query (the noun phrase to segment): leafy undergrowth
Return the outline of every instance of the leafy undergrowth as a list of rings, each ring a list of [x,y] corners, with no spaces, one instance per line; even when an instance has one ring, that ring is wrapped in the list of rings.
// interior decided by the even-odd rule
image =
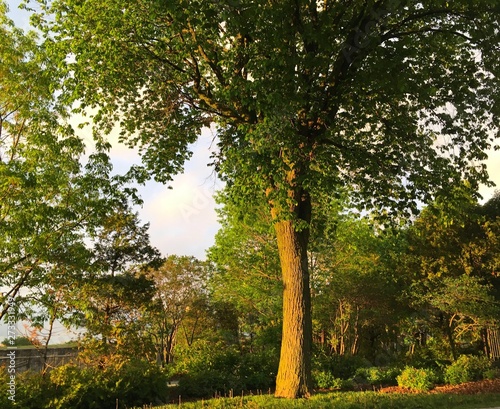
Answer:
[[[176,407],[181,407],[187,409],[218,409],[245,408],[249,409],[268,408],[285,409],[289,408],[336,409],[365,409],[369,408],[376,409],[433,409],[446,408],[463,409],[484,408],[500,406],[500,380],[472,382],[459,385],[438,387],[429,392],[423,393],[416,393],[397,387],[384,388],[377,392],[372,391],[360,392],[341,392],[319,393],[308,399],[288,400],[275,398],[269,395],[214,399],[206,401],[188,402],[178,402],[174,404],[154,407],[154,409],[172,409]]]

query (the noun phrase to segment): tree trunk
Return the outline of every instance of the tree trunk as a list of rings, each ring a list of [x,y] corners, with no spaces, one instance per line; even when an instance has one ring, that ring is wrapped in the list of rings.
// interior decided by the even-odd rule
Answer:
[[[42,377],[45,377],[49,369],[48,360],[48,350],[50,341],[53,334],[54,326],[57,314],[57,306],[55,306],[53,310],[51,312],[49,323],[49,327],[48,334],[45,340],[43,347],[42,359],[43,359]]]
[[[310,396],[311,391],[311,358],[312,336],[311,305],[310,283],[308,267],[307,250],[309,235],[309,228],[302,228],[299,232],[294,222],[290,220],[276,221],[275,227],[282,272],[283,284],[283,322],[282,339],[280,360],[276,383],[276,397],[293,398]],[[309,195],[301,195],[296,210],[299,220],[309,223],[311,211]]]
[[[448,340],[452,355],[454,361],[458,360],[458,354],[457,354],[453,331],[453,328],[450,326],[446,326],[445,330],[446,334]]]
[[[167,336],[165,348],[165,364],[169,364],[173,362],[173,356],[174,344],[178,328],[178,326],[174,323]]]

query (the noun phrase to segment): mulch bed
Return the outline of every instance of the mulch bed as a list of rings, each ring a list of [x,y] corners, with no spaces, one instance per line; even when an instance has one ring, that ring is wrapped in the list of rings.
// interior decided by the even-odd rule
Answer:
[[[473,394],[496,393],[500,393],[500,379],[496,379],[494,380],[486,380],[473,382],[469,382],[457,385],[451,385],[437,386],[428,393],[437,393],[460,394],[468,394],[473,395]],[[419,393],[408,389],[395,386],[380,388],[379,392],[386,393]]]

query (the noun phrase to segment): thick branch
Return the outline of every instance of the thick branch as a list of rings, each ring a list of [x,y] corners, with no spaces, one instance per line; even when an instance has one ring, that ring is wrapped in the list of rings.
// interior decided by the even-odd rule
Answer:
[[[211,59],[205,51],[200,42],[198,41],[196,33],[192,26],[188,21],[188,26],[193,40],[198,46],[198,50],[205,61],[211,68],[220,84],[223,86],[226,84],[223,74],[218,64],[217,58],[215,61]]]
[[[9,292],[4,295],[4,299],[6,299],[6,300],[10,297],[14,298],[18,295],[19,291],[22,287],[30,275],[33,270],[33,267],[28,267],[30,268],[27,268],[13,288],[9,290]],[[3,319],[11,305],[7,302],[6,302],[0,314],[0,320]]]

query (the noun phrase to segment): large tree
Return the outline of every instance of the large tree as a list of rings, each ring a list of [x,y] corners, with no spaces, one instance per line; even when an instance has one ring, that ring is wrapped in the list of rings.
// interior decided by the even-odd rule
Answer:
[[[487,179],[485,168],[477,165],[490,145],[498,114],[498,27],[499,3],[495,0],[468,1],[356,0],[349,2],[306,0],[284,1],[199,0],[195,1],[55,0],[41,3],[42,11],[37,18],[60,57],[68,64],[62,95],[67,103],[78,101],[80,109],[99,107],[95,122],[108,131],[116,120],[121,123],[123,140],[142,149],[145,173],[167,182],[189,156],[189,144],[196,140],[202,126],[213,124],[217,132],[219,149],[213,162],[229,185],[234,197],[244,204],[245,197],[258,194],[266,197],[275,227],[283,277],[283,338],[276,393],[280,397],[306,396],[310,393],[311,318],[307,253],[312,189],[350,185],[359,204],[405,211],[416,208],[419,199],[427,200],[462,178],[474,185]]]

